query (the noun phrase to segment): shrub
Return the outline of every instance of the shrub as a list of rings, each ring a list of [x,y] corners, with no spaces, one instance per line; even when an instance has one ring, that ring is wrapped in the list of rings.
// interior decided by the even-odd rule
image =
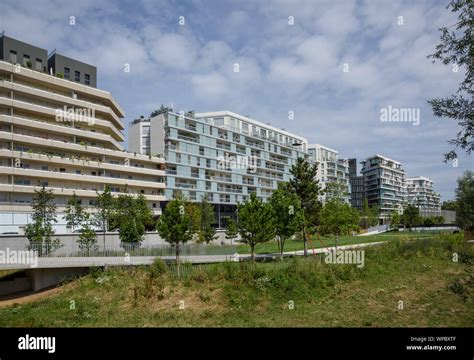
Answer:
[[[166,264],[162,259],[157,257],[154,261],[149,267],[149,270],[152,277],[158,277],[166,273],[168,269]]]

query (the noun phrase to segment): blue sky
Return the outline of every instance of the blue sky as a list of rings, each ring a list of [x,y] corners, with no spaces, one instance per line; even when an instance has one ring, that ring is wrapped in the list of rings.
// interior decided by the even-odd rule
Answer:
[[[408,176],[424,175],[433,179],[444,200],[453,198],[457,179],[465,170],[474,168],[472,157],[460,156],[457,167],[443,163],[442,154],[450,149],[446,141],[454,137],[457,131],[457,124],[451,120],[434,118],[427,102],[430,98],[447,96],[455,91],[464,74],[462,69],[455,73],[451,67],[432,63],[427,57],[439,41],[439,27],[453,24],[456,18],[445,8],[447,1],[356,1],[282,0],[254,1],[100,1],[91,0],[69,1],[64,0],[42,1],[2,0],[0,15],[0,29],[10,36],[98,66],[98,87],[111,92],[125,110],[127,123],[140,115],[147,115],[162,103],[174,106],[175,110],[215,111],[228,110],[244,114],[306,137],[312,143],[319,143],[338,150],[342,157],[355,157],[359,159],[378,153],[403,162]],[[389,107],[420,109],[420,124],[380,121],[380,110]],[[130,72],[124,72],[124,64],[130,64]],[[70,24],[70,16],[75,17],[75,25]],[[239,72],[234,72],[234,64],[239,64]],[[289,111],[294,112],[294,119],[289,119]],[[348,65],[348,72],[344,72],[344,63]]]

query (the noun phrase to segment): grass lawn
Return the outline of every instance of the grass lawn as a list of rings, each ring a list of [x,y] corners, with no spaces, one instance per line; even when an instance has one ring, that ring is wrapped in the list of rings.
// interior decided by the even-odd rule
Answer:
[[[351,236],[345,235],[339,237],[338,246],[354,244],[375,242],[398,238],[409,239],[432,237],[437,233],[425,231],[426,232],[392,232],[366,236]],[[320,236],[320,241],[315,234],[312,238],[311,243],[308,243],[308,249],[310,253],[312,248],[330,247],[335,245],[335,236]],[[278,246],[276,241],[256,245],[255,252],[260,254],[271,253],[278,253]],[[285,242],[284,252],[303,250],[304,245],[302,240],[289,240]],[[238,245],[236,250],[240,253],[250,253],[250,247],[246,245]]]
[[[365,249],[365,266],[325,264],[321,257],[293,258],[267,263],[230,263],[195,266],[184,264],[182,276],[178,278],[174,270],[160,262],[148,267],[112,268],[106,271],[96,269],[86,276],[71,281],[49,295],[31,302],[7,306],[0,305],[0,326],[69,327],[97,327],[129,326],[133,327],[176,326],[255,326],[382,327],[447,327],[474,327],[474,291],[473,270],[474,253],[472,245],[462,245],[462,235],[456,234],[407,241],[398,236],[388,238],[393,240],[382,246]],[[458,255],[459,261],[453,262],[453,253]]]

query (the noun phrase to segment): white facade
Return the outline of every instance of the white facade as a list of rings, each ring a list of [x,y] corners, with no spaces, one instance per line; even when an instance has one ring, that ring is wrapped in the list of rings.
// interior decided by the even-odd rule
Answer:
[[[407,203],[408,203],[419,208],[420,215],[425,216],[439,216],[441,213],[441,201],[440,194],[434,191],[434,182],[429,178],[421,176],[411,178],[407,178],[406,182],[407,192]]]
[[[310,161],[318,164],[317,178],[319,181],[322,189],[325,190],[328,183],[336,182],[342,185],[346,193],[345,200],[349,203],[350,195],[349,164],[347,159],[339,159],[339,153],[335,150],[319,144],[310,144],[308,147],[308,157]],[[320,201],[325,202],[326,200],[326,194],[323,193],[320,197]]]

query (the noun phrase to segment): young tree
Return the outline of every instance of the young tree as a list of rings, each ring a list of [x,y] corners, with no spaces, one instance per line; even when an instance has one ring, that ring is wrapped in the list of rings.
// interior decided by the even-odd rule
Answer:
[[[253,262],[255,257],[254,250],[256,244],[267,242],[273,239],[275,235],[275,229],[272,209],[269,203],[265,203],[261,200],[257,198],[255,193],[252,193],[249,200],[243,203],[238,205],[238,225],[241,241],[251,247],[251,258]]]
[[[446,200],[448,201],[444,201],[441,206],[441,210],[447,210],[456,211],[457,207],[456,201],[452,200]]]
[[[88,215],[86,220],[82,223],[81,232],[77,241],[79,246],[80,250],[84,251],[90,254],[90,252],[98,250],[97,241],[97,237],[96,233],[93,229],[89,220],[90,220]]]
[[[296,194],[286,191],[285,186],[280,183],[277,190],[273,192],[269,200],[273,214],[274,223],[277,242],[281,260],[283,260],[284,245],[287,239],[291,237],[300,229],[302,224],[304,221],[304,214],[301,208],[300,200]]]
[[[322,210],[319,229],[322,234],[331,234],[335,235],[335,245],[337,250],[339,235],[343,234],[347,234],[353,231],[357,231],[359,227],[360,217],[357,209],[353,208],[348,204],[333,198],[326,202]]]
[[[105,234],[109,229],[109,225],[111,221],[114,212],[114,208],[115,202],[113,197],[111,193],[110,187],[107,185],[102,193],[97,192],[97,197],[95,205],[96,210],[94,222],[95,222],[95,225],[101,229],[103,234],[103,247],[105,251]]]
[[[201,209],[199,205],[199,204],[193,202],[187,201],[186,200],[185,206],[185,210],[192,222],[192,226],[193,238],[194,241],[198,242],[200,241],[201,219]]]
[[[379,222],[379,210],[377,206],[375,206],[369,207],[367,198],[365,198],[363,203],[363,207],[361,215],[361,227],[367,229],[372,226],[376,226]]]
[[[474,240],[474,173],[471,171],[465,171],[462,177],[458,178],[457,182],[458,184],[455,193],[457,206],[456,219],[457,225],[464,230],[465,238],[467,240]]]
[[[457,121],[460,128],[455,139],[450,140],[449,143],[454,146],[454,149],[445,154],[445,161],[457,158],[456,150],[459,147],[469,155],[474,149],[474,143],[473,139],[474,129],[474,119],[473,114],[474,100],[474,87],[472,86],[474,79],[474,49],[473,42],[474,14],[474,6],[471,0],[451,0],[447,7],[453,12],[458,14],[458,21],[450,27],[444,27],[440,29],[441,33],[441,43],[436,46],[436,51],[427,57],[434,61],[439,60],[445,65],[452,64],[453,70],[460,71],[465,71],[465,75],[464,80],[460,83],[456,94],[444,99],[438,98],[428,101],[431,105],[435,116],[449,118]]]
[[[175,198],[168,203],[157,224],[157,230],[160,236],[167,242],[175,245],[176,253],[176,260],[178,272],[178,277],[180,274],[180,244],[183,243],[183,244],[192,239],[193,233],[193,225],[192,220],[188,213],[185,210],[186,202],[181,194],[177,194]]]
[[[390,223],[390,228],[394,230],[398,230],[401,220],[400,214],[396,211],[395,211],[391,214]]]
[[[233,240],[237,238],[238,233],[238,229],[237,222],[234,220],[230,218],[227,220],[225,235],[225,238],[229,240],[231,240],[231,244],[233,244]]]
[[[350,195],[349,194],[345,185],[341,183],[337,182],[329,182],[324,190],[324,192],[326,195],[326,200],[336,199],[339,201],[344,202],[346,198]]]
[[[136,198],[129,194],[120,194],[115,202],[115,210],[112,217],[112,223],[118,226],[120,239],[123,244],[138,246],[142,241],[147,227],[152,223],[153,217],[152,211],[147,204],[144,196],[142,193]]]
[[[54,197],[51,190],[46,190],[44,186],[39,190],[35,190],[32,205],[33,211],[32,218],[33,222],[25,226],[25,234],[30,243],[30,249],[38,251],[39,256],[47,254],[58,248],[60,243],[59,239],[52,239],[53,234],[54,236],[53,224],[57,222],[56,215],[56,206],[54,203]]]
[[[199,241],[202,242],[209,243],[217,238],[215,229],[213,225],[215,221],[215,214],[213,205],[209,201],[209,195],[207,194],[203,196],[199,205],[200,209],[200,218]]]
[[[68,199],[65,212],[66,216],[65,217],[67,225],[71,227],[73,232],[77,226],[81,226],[85,219],[86,213],[77,196],[75,192],[73,192],[73,196]]]
[[[319,182],[316,178],[317,170],[317,164],[312,165],[303,158],[300,157],[290,169],[292,177],[288,183],[288,190],[296,194],[300,201],[304,216],[304,220],[302,223],[301,228],[304,244],[304,255],[307,256],[307,237],[308,229],[316,226],[317,224],[322,205],[318,198],[320,194],[321,190]]]
[[[419,209],[413,205],[409,204],[404,210],[404,211],[401,217],[401,222],[407,227],[411,230],[413,226],[414,226],[421,223],[421,218],[419,214]]]

